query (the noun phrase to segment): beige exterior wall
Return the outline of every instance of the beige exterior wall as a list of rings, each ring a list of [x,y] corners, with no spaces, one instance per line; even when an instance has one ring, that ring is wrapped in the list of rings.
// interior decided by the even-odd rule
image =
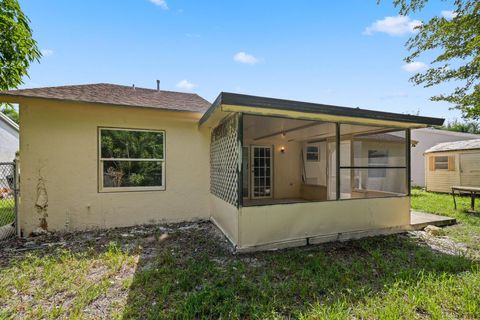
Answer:
[[[303,203],[249,207],[240,208],[239,221],[239,239],[238,246],[240,250],[260,246],[271,246],[276,243],[284,245],[289,242],[295,244],[302,242],[307,238],[315,239],[320,237],[333,236],[330,240],[338,239],[343,234],[373,231],[369,235],[387,233],[391,229],[397,231],[408,230],[410,222],[410,197],[392,197],[388,198],[362,199]]]
[[[274,145],[274,162],[273,166],[274,170],[273,180],[274,184],[274,199],[297,199],[301,197],[301,187],[302,183],[301,178],[301,155],[302,149],[300,143],[293,142],[279,143],[277,140]],[[280,150],[282,146],[286,147],[283,154]]]
[[[66,230],[128,226],[137,224],[191,220],[199,218],[208,219],[210,215],[209,174],[209,131],[198,129],[199,113],[162,111],[156,109],[138,108],[37,100],[20,104],[21,132],[20,138],[21,154],[21,177],[20,226],[25,236],[39,226],[41,217],[45,217],[49,230]],[[104,126],[124,128],[166,130],[166,191],[149,191],[98,193],[98,144],[97,129]],[[48,205],[42,210],[35,206],[37,202],[47,201]]]
[[[425,155],[425,173],[426,187],[427,191],[441,192],[450,193],[452,186],[469,186],[480,187],[480,151],[476,150],[466,150],[464,151],[440,152],[429,153]],[[435,157],[436,156],[446,156],[454,158],[454,170],[449,170],[445,169],[439,170],[430,170],[430,158]]]

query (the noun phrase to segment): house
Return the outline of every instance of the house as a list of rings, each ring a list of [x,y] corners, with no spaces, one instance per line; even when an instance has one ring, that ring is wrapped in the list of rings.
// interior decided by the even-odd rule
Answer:
[[[228,93],[222,92],[212,105],[198,95],[105,84],[94,84],[18,90],[0,93],[3,101],[19,103],[21,130],[20,145],[21,173],[20,227],[25,235],[39,227],[51,230],[71,230],[128,226],[137,224],[209,219],[219,227],[239,251],[275,248],[404,231],[410,226],[410,130],[444,123],[442,119]]]
[[[15,159],[15,155],[19,148],[19,126],[7,116],[0,111],[0,162],[11,162]]]
[[[426,169],[426,188],[428,191],[443,192],[452,192],[451,187],[454,186],[480,187],[480,139],[469,140],[441,143],[425,151],[425,159],[424,161]]]
[[[424,154],[426,150],[440,143],[475,139],[479,139],[480,135],[460,132],[456,132],[428,127],[428,128],[413,129],[411,134],[412,140],[416,140],[415,146],[411,151],[411,170],[412,186],[425,187],[425,175],[426,173],[424,163]]]
[[[16,157],[16,153],[19,149],[19,125],[13,121],[0,111],[0,200],[5,197],[12,195],[12,184],[14,177],[11,165],[6,164],[14,161]],[[0,221],[1,226],[6,221]]]

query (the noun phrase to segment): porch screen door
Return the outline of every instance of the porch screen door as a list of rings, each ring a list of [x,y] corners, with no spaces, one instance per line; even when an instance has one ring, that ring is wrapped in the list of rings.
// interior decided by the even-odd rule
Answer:
[[[252,150],[251,154],[252,160],[252,180],[251,178],[252,186],[252,191],[251,195],[253,199],[266,198],[272,198],[272,146],[252,146]]]

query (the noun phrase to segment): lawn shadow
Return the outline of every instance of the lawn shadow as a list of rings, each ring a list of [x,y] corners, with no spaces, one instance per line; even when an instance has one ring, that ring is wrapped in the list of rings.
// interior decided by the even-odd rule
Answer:
[[[196,318],[269,318],[278,315],[282,317],[296,317],[302,312],[306,312],[316,302],[329,307],[346,300],[350,305],[380,295],[400,281],[406,286],[414,286],[425,276],[453,275],[472,270],[479,263],[464,257],[445,254],[431,249],[422,240],[403,235],[380,236],[355,241],[341,242],[276,251],[236,255],[232,254],[226,240],[212,224],[204,223],[192,229],[178,230],[169,234],[168,238],[155,242],[154,249],[140,255],[135,274],[129,289],[127,302],[122,319],[177,318],[191,319]]]

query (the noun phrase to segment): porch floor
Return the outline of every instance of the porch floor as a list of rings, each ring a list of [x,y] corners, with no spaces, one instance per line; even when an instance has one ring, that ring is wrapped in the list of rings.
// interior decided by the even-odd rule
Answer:
[[[266,199],[244,199],[243,202],[243,206],[259,206],[264,205],[285,204],[298,203],[307,202],[312,202],[310,201],[298,198],[280,199],[274,199],[268,198]]]
[[[415,211],[411,211],[411,227],[415,230],[420,230],[424,228],[429,225],[433,225],[439,227],[447,226],[451,225],[456,224],[456,218],[447,217],[429,213]]]

